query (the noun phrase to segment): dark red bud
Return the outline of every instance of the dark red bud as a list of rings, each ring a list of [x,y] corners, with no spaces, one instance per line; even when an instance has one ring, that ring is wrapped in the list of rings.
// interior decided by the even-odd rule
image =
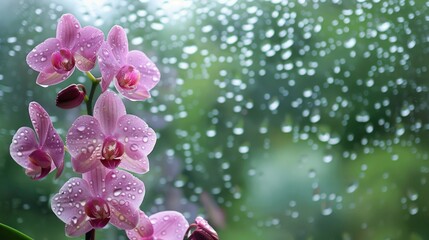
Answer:
[[[73,84],[63,89],[57,94],[56,105],[61,108],[64,109],[70,109],[78,106],[82,103],[84,99],[86,94],[85,88],[82,84],[76,85],[77,84]]]

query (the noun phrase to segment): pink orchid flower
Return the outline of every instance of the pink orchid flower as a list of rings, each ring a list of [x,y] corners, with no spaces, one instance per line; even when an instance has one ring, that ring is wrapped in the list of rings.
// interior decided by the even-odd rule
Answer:
[[[219,240],[218,234],[217,233],[209,224],[205,219],[199,216],[195,219],[195,223],[192,223],[189,227],[185,234],[188,240]]]
[[[13,138],[10,148],[10,154],[15,161],[24,168],[27,175],[37,180],[42,178],[52,171],[57,168],[56,178],[60,176],[64,167],[64,145],[60,137],[54,128],[48,114],[38,102],[31,102],[29,106],[29,115],[36,133],[29,127],[20,127]]]
[[[110,222],[110,223],[118,228],[127,230],[135,228],[139,221],[139,207],[143,200],[145,193],[145,188],[144,183],[126,171],[114,170],[107,173],[103,166],[83,175],[83,178],[72,178],[63,185],[58,194],[54,195],[51,201],[51,208],[58,218],[66,224],[65,230],[67,235],[73,237],[79,236],[93,229],[102,228]]]
[[[36,81],[36,83],[44,87],[60,83],[68,78],[73,73],[75,65],[80,71],[89,71],[94,67],[96,59],[96,55],[104,39],[104,35],[101,30],[90,26],[81,28],[79,21],[72,14],[66,14],[61,17],[57,26],[56,38],[49,38],[34,48],[27,56],[26,61],[29,66],[36,71],[40,72]]]
[[[181,213],[174,211],[165,211],[154,214],[148,217],[143,213],[145,212],[140,211],[140,217],[138,226],[132,230],[127,230],[126,233],[130,240],[170,240],[175,239],[182,240],[189,225],[185,218]]]
[[[116,89],[125,97],[131,100],[143,100],[150,97],[149,91],[160,81],[160,73],[156,66],[143,52],[135,50],[128,52],[128,42],[126,34],[123,28],[116,25],[110,31],[107,38],[107,41],[102,44],[98,53],[98,59],[102,76],[101,85],[103,92],[106,91],[113,79],[117,79],[114,82]]]
[[[101,164],[108,168],[113,169],[119,166],[124,169],[137,173],[146,173],[149,169],[149,164],[147,156],[153,150],[156,140],[156,134],[143,120],[136,116],[126,114],[125,106],[119,97],[114,93],[110,91],[105,91],[98,99],[94,107],[94,116],[80,116],[72,125],[68,132],[66,144],[72,157],[72,165],[75,171],[81,173],[87,172],[97,167]]]

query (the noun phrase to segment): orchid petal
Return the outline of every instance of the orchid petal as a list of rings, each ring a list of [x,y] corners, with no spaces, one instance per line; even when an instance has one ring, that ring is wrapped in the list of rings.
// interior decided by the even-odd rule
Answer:
[[[31,102],[29,105],[29,112],[30,118],[39,140],[39,146],[43,146],[44,145],[47,138],[49,132],[52,127],[52,123],[48,114],[45,110],[39,103],[35,102]]]
[[[77,237],[82,235],[93,229],[93,228],[88,220],[86,215],[84,214],[83,214],[75,221],[69,224],[66,224],[65,229],[66,235],[70,237]]]
[[[114,56],[120,65],[124,65],[126,62],[126,58],[128,51],[128,43],[127,36],[125,30],[120,26],[116,25],[112,27],[108,34],[107,41],[107,42],[110,46],[114,55]]]
[[[141,154],[147,155],[150,154],[154,147],[156,142],[156,134],[154,130],[148,126],[146,122],[138,117],[133,115],[125,115],[120,117],[117,124],[115,135],[120,142],[124,143],[125,147],[125,151],[130,158],[134,159],[138,159],[142,157]]]
[[[54,164],[57,169],[56,178],[58,178],[61,174],[64,168],[64,144],[61,138],[57,132],[54,128],[51,123],[49,127],[46,139],[44,145],[42,145],[42,149],[48,153],[52,159]]]
[[[164,212],[159,212],[150,216],[149,218],[153,226],[154,231],[153,238],[159,240],[183,239],[187,229],[189,225],[187,221],[184,216],[180,213],[175,211],[162,211]]]
[[[119,96],[114,93],[110,91],[107,91],[100,95],[94,107],[94,117],[99,121],[101,128],[105,134],[105,135],[109,136],[109,135],[114,133],[117,122],[120,117],[126,114],[126,110],[124,105],[122,101]]]
[[[91,26],[88,26],[81,29],[78,34],[78,39],[74,47],[73,51],[75,52],[74,56],[76,61],[76,66],[79,70],[84,71],[89,71],[94,68],[95,63],[96,59],[96,55],[102,43],[103,43],[104,35],[102,31],[98,29]]]
[[[118,62],[114,56],[111,48],[107,42],[103,42],[98,52],[98,60],[101,73],[102,77],[101,84],[102,92],[103,92],[107,90],[110,84],[121,67]]]
[[[64,81],[71,76],[74,71],[74,68],[71,70],[63,74],[57,73],[52,67],[49,68],[44,70],[44,72],[40,72],[36,80],[36,83],[41,86],[44,87],[50,86],[53,85],[60,83]]]
[[[103,165],[98,165],[97,167],[92,170],[82,174],[82,178],[87,181],[90,185],[93,192],[96,197],[100,197],[104,187],[104,181],[106,174],[106,169]]]
[[[58,218],[67,224],[76,224],[80,219],[82,215],[85,215],[85,211],[84,206],[87,201],[92,198],[90,187],[88,183],[84,180],[80,178],[70,178],[61,188],[58,194],[54,195],[51,201],[51,206],[52,210]]]
[[[126,98],[132,101],[141,101],[151,97],[149,91],[144,88],[139,87],[141,83],[139,82],[136,89],[130,90],[125,89],[120,86],[118,82],[119,81],[114,81],[115,88],[116,88],[118,92],[119,92]]]
[[[37,149],[38,145],[34,131],[28,127],[20,127],[13,137],[12,142],[10,146],[10,153],[12,158],[21,166],[26,169],[33,169],[34,165],[30,163],[28,157],[33,151]]]
[[[142,52],[141,51],[133,50],[134,51],[130,51],[127,55],[127,63],[134,66],[135,67],[140,71],[141,76],[138,87],[146,89],[148,91],[158,84],[160,79],[160,73],[158,69],[154,63]]]
[[[72,163],[74,170],[80,173],[86,172],[96,167],[100,162],[99,160],[101,156],[101,149],[103,142],[104,137],[98,120],[91,116],[81,116],[77,118],[70,128],[68,132],[66,140],[66,144],[70,153],[72,157]]]
[[[132,172],[139,174],[143,174],[149,171],[149,162],[147,156],[143,155],[142,156],[140,159],[136,160],[135,160],[131,158],[125,153],[121,158],[121,162],[119,165],[119,167]]]
[[[56,36],[56,37],[64,48],[72,49],[76,41],[78,32],[79,32],[80,28],[80,24],[78,20],[71,14],[65,14],[60,17],[57,27]]]
[[[27,55],[26,60],[28,65],[34,70],[40,72],[42,72],[52,67],[51,58],[52,53],[59,51],[60,47],[60,42],[58,39],[54,38],[48,38],[43,42],[38,45]]]
[[[126,233],[129,239],[144,239],[149,238],[147,239],[152,239],[151,237],[153,236],[154,230],[151,222],[149,218],[150,217],[147,217],[143,211],[139,211],[139,222],[136,228],[135,228],[131,230],[126,230]]]
[[[143,200],[145,193],[145,187],[143,182],[127,172],[118,170],[114,170],[107,174],[105,180],[105,191],[103,194],[103,199],[108,199],[111,212],[111,223],[121,229],[132,229],[137,226],[139,218],[139,207]]]

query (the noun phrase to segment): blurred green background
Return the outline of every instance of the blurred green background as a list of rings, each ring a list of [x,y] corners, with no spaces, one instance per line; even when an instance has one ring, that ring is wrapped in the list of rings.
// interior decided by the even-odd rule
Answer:
[[[68,155],[65,173],[57,181],[51,176],[41,181],[31,181],[11,158],[8,152],[13,134],[20,126],[31,126],[27,111],[29,102],[38,101],[49,112],[63,139],[68,128],[77,116],[85,112],[84,107],[67,111],[55,107],[55,96],[58,91],[71,83],[80,82],[89,87],[89,82],[79,70],[66,82],[47,88],[36,86],[37,72],[30,69],[25,62],[26,55],[36,45],[55,34],[57,20],[63,13],[73,13],[80,21],[82,26],[93,25],[103,30],[106,36],[112,25],[119,24],[128,30],[129,49],[142,50],[155,61],[162,74],[161,82],[152,92],[153,97],[145,102],[124,101],[128,112],[143,117],[158,134],[158,143],[150,156],[151,172],[138,177],[145,182],[147,189],[142,209],[148,214],[167,209],[182,211],[191,222],[198,213],[204,215],[217,230],[221,239],[429,239],[428,135],[429,123],[428,65],[429,49],[429,2],[424,0],[356,1],[336,0],[202,0],[143,0],[137,1],[89,0],[85,1],[3,0],[0,5],[0,147],[0,221],[22,231],[36,239],[47,240],[69,239],[64,236],[64,224],[52,213],[48,200],[73,174]],[[110,227],[97,232],[97,239],[126,239],[124,232]],[[99,70],[93,70],[94,76],[100,76]]]

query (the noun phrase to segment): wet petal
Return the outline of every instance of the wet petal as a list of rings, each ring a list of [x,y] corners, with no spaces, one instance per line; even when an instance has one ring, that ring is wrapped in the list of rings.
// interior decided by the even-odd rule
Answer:
[[[29,161],[28,157],[33,151],[37,149],[38,145],[34,131],[28,127],[20,127],[13,137],[12,142],[10,146],[10,153],[12,158],[21,166],[26,169],[32,169],[32,165]]]
[[[142,157],[137,160],[135,160],[131,158],[125,153],[121,158],[121,162],[119,165],[120,168],[139,174],[143,174],[149,171],[149,162],[147,156],[143,155],[142,156]]]
[[[47,69],[52,68],[51,57],[52,53],[56,52],[54,51],[59,51],[60,47],[60,42],[58,39],[54,38],[48,38],[48,39],[38,45],[27,55],[26,59],[27,63],[30,67],[36,71],[41,72],[45,71]]]
[[[102,43],[103,43],[104,35],[102,31],[96,28],[91,26],[83,27],[79,32],[77,41],[73,50],[75,53],[76,66],[79,70],[84,71],[89,71],[94,68],[97,53]]]
[[[58,194],[54,195],[51,201],[51,208],[57,217],[65,223],[72,226],[81,225],[86,218],[81,219],[85,214],[84,207],[87,201],[93,197],[90,188],[89,184],[84,180],[80,178],[70,178],[61,188]]]
[[[127,172],[118,170],[113,170],[106,175],[105,182],[105,191],[103,194],[103,198],[107,200],[111,209],[111,223],[121,229],[132,229],[136,227],[139,219],[139,207],[143,200],[145,193],[145,187],[143,182]]]
[[[101,128],[105,134],[107,136],[114,133],[117,122],[119,118],[126,114],[125,106],[119,96],[114,93],[110,91],[107,91],[100,95],[94,107],[94,117],[99,121]]]
[[[63,74],[57,73],[52,67],[48,69],[47,70],[46,68],[44,72],[40,72],[36,80],[36,83],[41,86],[44,87],[50,86],[53,85],[60,83],[64,81],[70,77],[74,71],[74,68],[71,70]]]
[[[139,222],[136,228],[135,228],[131,230],[127,230],[126,233],[129,239],[142,239],[150,238],[153,236],[154,230],[151,222],[149,218],[150,217],[147,217],[143,211],[139,211]]]
[[[80,24],[78,20],[71,14],[65,14],[60,17],[57,27],[56,36],[56,37],[60,42],[62,47],[70,49],[72,49],[77,39],[77,35],[80,29]]]
[[[61,138],[57,132],[54,128],[51,123],[49,128],[45,142],[45,143],[42,147],[42,149],[48,153],[52,159],[54,164],[57,169],[56,178],[58,178],[61,174],[63,170],[64,166],[64,144]]]
[[[124,65],[126,62],[126,58],[128,51],[128,42],[125,30],[120,26],[116,25],[112,27],[108,34],[107,41],[107,42],[110,46],[114,55],[114,56],[120,65]]]
[[[107,171],[106,173],[106,168],[100,164],[92,170],[82,174],[82,178],[87,181],[90,185],[93,192],[95,196],[100,197],[101,197],[102,190],[104,187],[104,181]]]
[[[125,151],[130,158],[134,159],[138,159],[142,157],[142,154],[146,155],[150,154],[154,147],[156,142],[156,134],[154,130],[148,126],[146,122],[138,117],[133,115],[123,115],[118,121],[115,134],[119,141],[125,145]]]
[[[82,235],[89,231],[93,228],[87,219],[87,215],[83,215],[81,216],[75,220],[71,221],[73,222],[69,224],[66,224],[65,229],[66,235],[70,237],[77,237]]]
[[[111,48],[107,42],[103,42],[99,50],[97,55],[100,69],[102,77],[101,83],[101,87],[103,92],[106,91],[110,84],[121,67],[118,62],[114,56]]]
[[[184,216],[180,213],[175,211],[164,211],[151,215],[149,218],[153,226],[154,231],[153,238],[161,240],[180,239],[184,239],[183,238],[189,225],[187,221]]]
[[[49,132],[52,127],[52,123],[48,114],[45,110],[39,103],[35,102],[31,102],[29,105],[29,112],[30,118],[39,140],[39,146],[41,146],[45,145],[45,142],[47,138]]]
[[[90,116],[81,116],[77,118],[70,128],[67,135],[66,142],[67,147],[72,157],[72,163],[74,170],[80,173],[86,172],[94,168],[101,163],[99,160],[101,156],[101,149],[103,142],[104,136],[101,129],[99,122],[94,117]]]
[[[130,90],[125,89],[120,86],[118,82],[119,81],[114,81],[115,88],[116,88],[118,92],[119,92],[126,98],[132,101],[141,101],[151,97],[149,91],[148,92],[145,88],[141,88],[140,85],[141,83],[139,82],[136,89]]]

